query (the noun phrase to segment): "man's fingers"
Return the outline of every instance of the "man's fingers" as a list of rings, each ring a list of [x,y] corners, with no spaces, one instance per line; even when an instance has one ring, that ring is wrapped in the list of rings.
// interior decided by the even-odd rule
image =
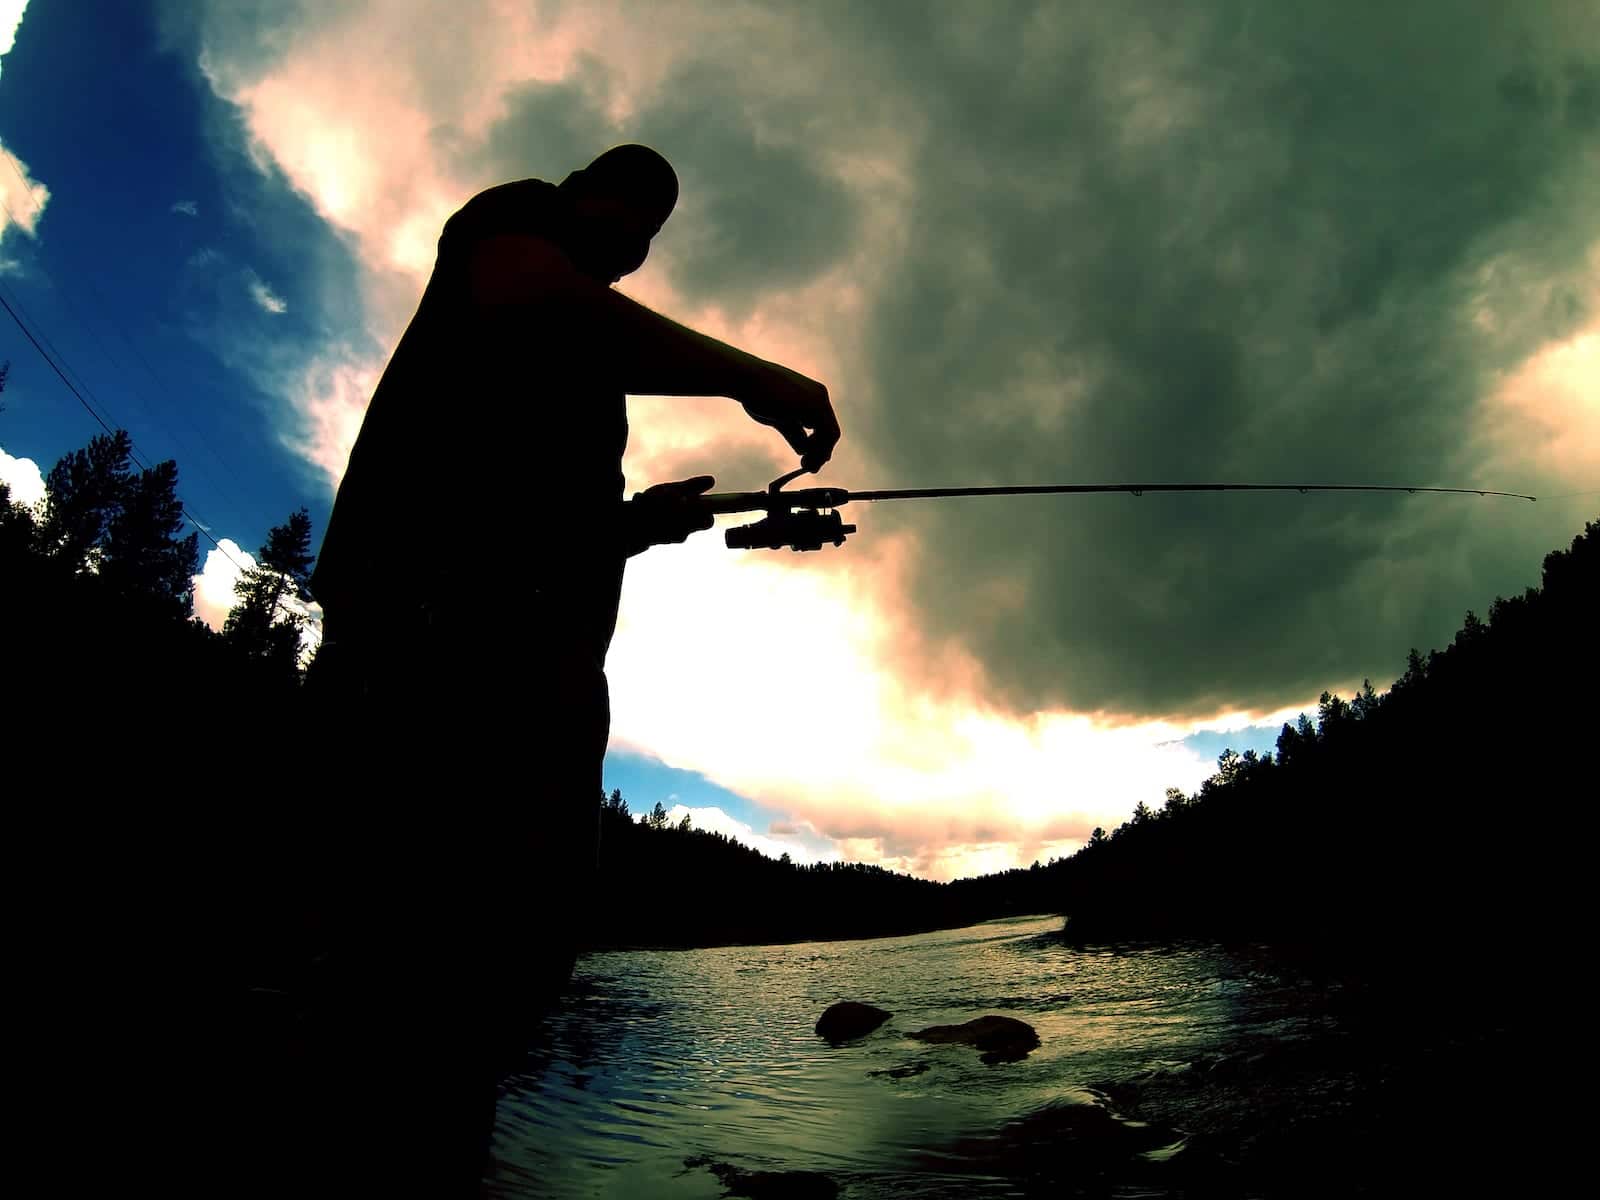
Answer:
[[[802,455],[806,453],[810,439],[803,426],[795,424],[779,423],[776,427],[796,454]]]
[[[807,470],[814,473],[820,470],[830,459],[834,442],[821,439],[818,435],[813,435],[801,456],[802,466]]]
[[[690,499],[709,490],[715,484],[715,477],[708,475],[702,475],[683,480],[660,483],[647,489],[643,495],[653,498],[666,499]]]

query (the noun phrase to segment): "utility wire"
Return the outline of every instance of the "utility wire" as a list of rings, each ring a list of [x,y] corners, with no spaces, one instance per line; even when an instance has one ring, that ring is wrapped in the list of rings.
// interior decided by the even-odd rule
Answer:
[[[95,408],[66,374],[62,368],[34,335],[0,292],[0,303],[30,342],[78,401],[107,433],[114,436],[118,432]],[[179,497],[180,508],[187,520],[242,573],[249,570],[232,555]],[[150,468],[130,439],[130,457],[143,471]]]
[[[1,292],[0,303],[30,342],[72,393],[108,434],[114,435],[118,431],[102,417],[21,319]],[[179,496],[180,509],[187,520],[243,575],[250,570],[233,555],[210,531]],[[151,469],[139,454],[130,437],[130,457],[143,470]],[[277,609],[292,617],[301,617],[307,614],[297,613],[281,597],[276,604]],[[289,591],[299,599],[299,587],[291,579]]]
[[[62,296],[75,318],[94,341],[107,361],[126,378],[132,374],[113,357],[105,343],[73,301],[69,292],[62,290]],[[147,359],[125,332],[115,321],[107,317],[107,321],[138,360],[161,393],[170,394],[173,390],[160,379]],[[249,491],[230,464],[219,455],[200,429],[191,422],[188,427],[198,438],[204,451],[221,466],[241,493]],[[43,210],[32,197],[27,181],[15,156],[7,147],[0,145],[0,153],[21,185],[31,207],[36,222]],[[128,386],[144,405],[147,414],[153,422],[163,426],[172,438],[181,444],[183,439],[157,415],[156,407],[147,400],[132,379],[127,378]],[[112,308],[87,274],[82,280],[106,312]],[[197,464],[218,494],[227,492],[210,473],[202,457]],[[22,225],[11,206],[0,199],[0,203],[14,224]],[[59,358],[60,354],[46,337],[46,342]],[[177,412],[177,406],[169,404],[169,408]],[[34,319],[23,310],[30,321]]]

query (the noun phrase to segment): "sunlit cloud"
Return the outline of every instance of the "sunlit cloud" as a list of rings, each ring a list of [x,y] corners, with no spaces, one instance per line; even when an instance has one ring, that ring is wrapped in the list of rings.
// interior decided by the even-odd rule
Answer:
[[[193,217],[198,215],[198,206],[196,201],[192,200],[175,201],[171,206],[170,211],[175,214],[185,215]]]
[[[0,180],[0,241],[13,225],[29,236],[35,236],[38,221],[50,196],[48,189],[41,183],[31,178],[28,168],[7,149],[0,137]],[[27,5],[27,0],[0,0],[0,72],[3,72],[3,57],[12,51]],[[17,269],[14,260],[0,260],[0,273],[11,273]]]
[[[676,803],[666,810],[670,825],[677,826],[685,816],[689,816],[692,828],[725,835],[773,859],[778,859],[787,853],[793,862],[805,864],[840,860],[838,852],[813,833],[808,839],[801,830],[791,825],[779,830],[776,826],[763,835],[748,824],[713,806],[694,807]],[[642,820],[645,814],[634,814],[636,819]]]
[[[222,537],[217,546],[207,551],[201,572],[194,577],[193,615],[215,631],[220,632],[229,613],[238,601],[235,587],[245,571],[255,566],[255,558],[230,539]]]
[[[286,443],[325,473],[332,487],[336,488],[356,440],[367,405],[380,376],[382,364],[347,355],[328,353],[313,358],[300,373],[284,383],[286,397],[301,418],[297,427],[283,434]]]
[[[20,27],[27,6],[27,0],[0,0],[0,60],[14,48],[16,32]]]
[[[1592,486],[1600,479],[1600,315],[1567,337],[1549,340],[1535,353],[1506,374],[1486,402],[1486,419],[1506,457],[1518,467],[1560,479],[1564,489]],[[1591,274],[1581,292],[1571,294],[1571,300],[1587,313],[1600,313],[1600,242],[1596,242],[1587,256]],[[1502,320],[1487,303],[1479,309],[1480,326],[1490,338],[1502,329]],[[1485,284],[1495,281],[1491,272]]]
[[[39,467],[32,459],[14,457],[0,447],[0,480],[9,486],[12,501],[30,508],[37,506],[45,497],[45,482]]]
[[[52,195],[47,186],[33,178],[27,164],[15,156],[0,138],[0,240],[14,229],[30,237],[37,236],[38,224]]]

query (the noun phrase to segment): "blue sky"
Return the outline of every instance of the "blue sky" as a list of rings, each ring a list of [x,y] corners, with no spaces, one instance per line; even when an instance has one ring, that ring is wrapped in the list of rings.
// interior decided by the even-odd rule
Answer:
[[[337,238],[283,182],[250,166],[236,113],[215,98],[190,61],[162,49],[152,11],[142,3],[98,4],[89,23],[77,6],[45,2],[30,5],[0,74],[0,141],[51,191],[32,238],[11,230],[3,254],[17,264],[0,277],[0,287],[109,422],[128,429],[145,460],[177,459],[185,503],[216,532],[252,550],[295,508],[307,506],[319,530],[332,503],[325,481],[282,442],[281,399],[263,390],[262,361],[252,361],[251,345],[287,354],[325,334],[322,286],[310,276],[343,255]],[[13,364],[0,425],[0,446],[47,469],[59,456],[82,445],[101,429],[8,320],[0,333],[0,355]],[[7,159],[0,168],[15,183],[15,162]]]
[[[606,773],[639,810],[672,796],[757,830],[795,827],[826,851],[939,877],[1047,858],[1207,774],[1223,747],[1269,749],[1285,716],[1403,671],[1407,650],[1446,644],[1464,614],[1536,581],[1541,557],[1582,529],[1600,462],[1600,158],[1600,15],[1591,1],[1413,0],[1403,20],[1245,0],[1166,7],[1016,2],[942,7],[749,2],[738,24],[700,0],[356,2],[31,0],[0,68],[0,141],[50,197],[36,215],[9,158],[1,161],[0,291],[149,461],[175,457],[189,510],[247,552],[301,505],[320,533],[369,391],[417,303],[441,221],[481,187],[529,175],[556,179],[611,143],[645,140],[672,159],[683,186],[678,209],[624,292],[682,321],[828,383],[846,435],[824,482],[849,488],[1211,478],[1480,486],[1544,494],[1538,505],[1414,497],[1117,497],[1091,502],[863,506],[851,544],[827,555],[732,555],[713,534],[634,560],[610,662],[616,746]],[[781,444],[724,401],[630,399],[629,487],[714,471],[721,487],[756,487],[794,465]],[[0,450],[45,469],[99,429],[8,319],[0,319],[0,359],[11,362]],[[480,461],[513,445],[468,398],[439,407],[437,458],[417,465],[420,494],[451,503]],[[514,567],[537,534],[526,513],[497,513],[493,558],[456,564],[472,610],[492,621],[515,602]]]

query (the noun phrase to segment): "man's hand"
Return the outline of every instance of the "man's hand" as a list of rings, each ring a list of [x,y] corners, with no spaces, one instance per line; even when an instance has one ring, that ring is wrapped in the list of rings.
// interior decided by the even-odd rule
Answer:
[[[764,363],[736,397],[753,420],[777,429],[801,458],[801,464],[807,471],[816,472],[828,461],[842,434],[825,385],[775,363]]]
[[[699,476],[686,480],[657,484],[635,495],[625,507],[624,541],[628,555],[637,554],[654,545],[684,542],[693,532],[711,528],[715,517],[697,499],[714,485],[714,476]]]

